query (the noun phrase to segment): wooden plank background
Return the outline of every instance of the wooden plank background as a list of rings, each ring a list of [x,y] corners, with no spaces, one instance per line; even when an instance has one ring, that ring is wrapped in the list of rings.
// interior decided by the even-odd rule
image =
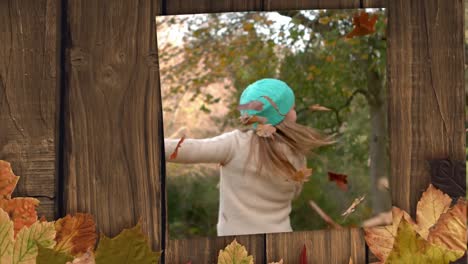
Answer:
[[[60,0],[38,0],[36,1],[0,1],[0,151],[0,159],[9,161],[16,175],[21,176],[13,196],[25,196],[34,197],[40,200],[38,215],[44,215],[51,220],[56,216],[57,173],[58,165],[57,161],[58,139],[58,122],[60,71],[60,49],[59,14]]]
[[[156,1],[105,1],[84,0],[80,1],[69,1],[65,9],[67,13],[66,25],[67,37],[65,45],[66,89],[64,97],[65,110],[64,117],[64,196],[65,212],[87,212],[92,213],[100,229],[109,236],[117,235],[122,229],[134,226],[141,217],[143,221],[143,229],[150,239],[154,249],[161,249],[161,216],[160,163],[161,130],[160,95],[158,89],[159,77],[158,72],[155,17],[160,7]]]
[[[0,38],[0,158],[11,162],[16,173],[22,177],[15,195],[41,198],[40,214],[45,213],[49,219],[56,215],[56,206],[63,203],[64,212],[89,212],[94,215],[101,230],[108,235],[114,235],[122,229],[133,225],[142,217],[146,234],[150,237],[154,249],[165,249],[165,263],[214,263],[220,248],[224,248],[234,237],[205,238],[194,240],[168,240],[164,209],[165,195],[163,175],[165,166],[162,162],[162,118],[154,18],[156,15],[256,10],[261,11],[324,8],[388,7],[388,104],[390,143],[391,183],[393,204],[411,212],[414,216],[417,201],[430,180],[427,159],[448,158],[461,160],[465,158],[463,55],[463,1],[423,0],[336,0],[294,1],[274,0],[236,1],[194,0],[190,1],[172,0],[113,1],[73,0],[10,0],[0,3]],[[255,258],[257,264],[284,259],[286,263],[297,263],[302,245],[306,244],[310,263],[346,263],[351,255],[355,263],[366,263],[365,243],[361,229],[346,229],[245,236],[236,237]],[[57,184],[62,181],[63,200],[57,201]]]

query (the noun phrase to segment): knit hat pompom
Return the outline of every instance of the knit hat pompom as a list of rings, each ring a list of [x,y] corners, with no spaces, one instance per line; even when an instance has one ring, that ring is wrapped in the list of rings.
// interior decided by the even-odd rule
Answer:
[[[266,78],[257,81],[251,84],[245,89],[241,95],[238,109],[240,110],[241,116],[256,116],[263,117],[262,120],[266,119],[266,123],[274,126],[283,121],[286,115],[294,105],[295,99],[294,93],[290,87],[284,82],[278,79]],[[257,122],[252,125],[256,128]]]

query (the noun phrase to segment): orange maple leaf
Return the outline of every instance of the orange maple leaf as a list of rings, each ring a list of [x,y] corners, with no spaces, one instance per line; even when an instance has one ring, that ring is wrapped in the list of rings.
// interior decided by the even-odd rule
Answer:
[[[276,128],[273,126],[269,124],[258,124],[256,131],[256,134],[261,137],[272,137],[273,139],[273,135],[276,131]]]
[[[97,237],[96,232],[96,225],[91,214],[78,213],[73,216],[68,215],[60,219],[55,222],[55,228],[57,232],[55,239],[57,243],[54,250],[71,254],[75,256],[81,253],[85,253],[89,248],[93,249],[95,245]]]
[[[10,163],[3,160],[0,160],[0,198],[3,198],[10,199],[13,192],[20,177],[15,175],[12,170],[11,165]]]
[[[360,36],[367,35],[371,34],[375,32],[375,24],[377,20],[378,16],[374,15],[370,18],[369,19],[369,14],[364,11],[359,14],[356,14],[353,18],[353,23],[354,27],[352,31],[345,36],[347,38],[351,38],[355,36]]]
[[[22,198],[4,199],[0,199],[0,208],[4,210],[10,217],[14,224],[14,231],[15,237],[19,230],[25,226],[29,227],[38,220],[36,209],[39,203],[39,200],[32,198],[27,197]]]
[[[176,158],[178,153],[178,149],[182,146],[181,145],[185,139],[185,136],[182,136],[182,137],[177,144],[177,145],[173,153],[170,155],[169,160],[172,160]]]

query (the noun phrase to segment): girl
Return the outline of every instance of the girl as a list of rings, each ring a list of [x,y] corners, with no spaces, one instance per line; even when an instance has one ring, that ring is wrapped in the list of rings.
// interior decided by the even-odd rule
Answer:
[[[294,93],[286,83],[276,79],[263,79],[253,83],[246,88],[241,95],[239,109],[241,113],[240,121],[244,124],[253,126],[249,128],[239,129],[211,138],[203,139],[189,139],[183,140],[178,148],[179,139],[165,139],[165,157],[169,162],[186,163],[220,163],[220,202],[217,229],[218,236],[236,235],[262,233],[287,232],[292,231],[289,215],[291,211],[291,201],[300,194],[303,182],[310,176],[311,170],[306,168],[306,162],[305,155],[314,148],[334,143],[331,138],[323,136],[313,129],[296,123],[295,100]]]

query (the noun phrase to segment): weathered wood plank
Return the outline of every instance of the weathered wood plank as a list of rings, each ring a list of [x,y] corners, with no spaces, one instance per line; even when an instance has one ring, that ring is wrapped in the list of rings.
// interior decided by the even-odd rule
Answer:
[[[141,217],[143,223],[143,229],[151,241],[154,249],[161,248],[161,232],[160,149],[162,138],[158,120],[160,116],[161,104],[158,86],[159,80],[157,60],[156,31],[154,18],[160,8],[157,1],[104,1],[84,0],[82,1],[68,1],[68,27],[70,37],[67,42],[67,91],[64,99],[66,104],[64,150],[65,201],[64,206],[66,212],[88,212],[93,214],[98,226],[105,234],[114,236],[124,228],[135,225]]]
[[[365,8],[386,8],[387,6],[387,0],[362,0],[362,7]]]
[[[51,198],[50,203],[39,205],[39,211],[46,211],[48,216],[53,218],[55,213],[56,179],[56,151],[58,131],[57,119],[58,109],[59,66],[58,62],[60,55],[59,46],[60,34],[58,30],[59,24],[60,0],[32,0],[28,1],[0,1],[0,24],[2,28],[0,36],[0,158],[11,163],[15,174],[21,176],[13,196],[42,196]]]
[[[264,8],[266,11],[285,10],[315,9],[345,9],[360,8],[360,0],[332,0],[334,1],[326,0],[317,0],[313,1],[307,0],[294,1],[272,0],[264,0]]]
[[[310,263],[328,263],[335,264],[349,263],[350,256],[355,263],[365,263],[366,256],[365,247],[365,243],[361,229],[351,228],[352,229],[332,230],[323,230],[296,232],[292,233],[267,234],[267,262],[279,261],[282,257],[285,263],[298,263],[301,251],[304,245],[306,245],[307,251],[307,257]]]
[[[234,237],[230,236],[226,237],[212,238],[188,239],[184,240],[170,240],[164,263],[187,263],[190,261],[193,263],[217,263],[217,259],[219,250],[223,249],[235,239],[247,249],[248,253],[254,257],[254,263],[265,263],[264,248],[264,244],[263,239],[259,239],[264,235],[252,235],[250,236],[240,236]]]
[[[462,0],[447,1],[437,0],[418,0],[412,1],[397,0],[388,2],[388,56],[389,120],[390,142],[392,204],[408,211],[414,218],[417,203],[422,193],[427,187],[430,181],[430,168],[426,160],[449,158],[457,160],[464,160],[465,156],[464,107],[465,101],[464,91],[463,6]]]
[[[185,14],[208,13],[228,12],[249,11],[261,11],[262,7],[262,0],[226,0],[222,1],[216,0],[193,0],[189,1],[183,0],[166,0],[166,7],[163,14],[166,15]]]

